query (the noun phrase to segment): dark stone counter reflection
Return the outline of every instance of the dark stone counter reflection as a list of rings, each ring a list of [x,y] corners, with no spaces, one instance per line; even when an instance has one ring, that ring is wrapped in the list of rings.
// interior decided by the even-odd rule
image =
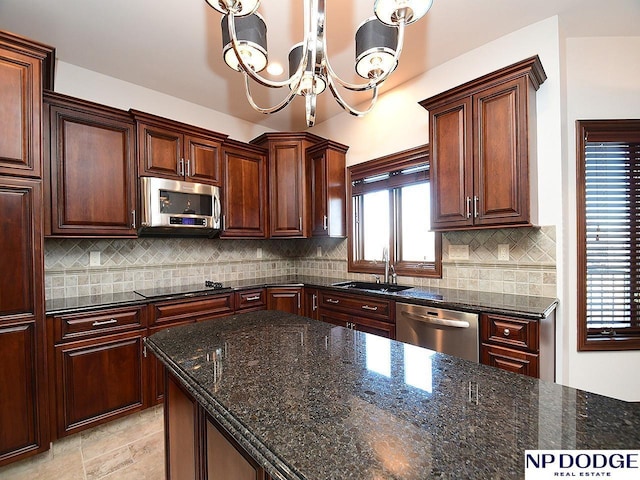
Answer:
[[[384,338],[280,312],[262,311],[168,329],[149,337],[147,345],[185,385],[198,400],[274,478],[337,479],[397,479],[456,478],[475,479],[522,478],[524,474],[524,451],[530,449],[640,449],[640,406],[514,374]]]

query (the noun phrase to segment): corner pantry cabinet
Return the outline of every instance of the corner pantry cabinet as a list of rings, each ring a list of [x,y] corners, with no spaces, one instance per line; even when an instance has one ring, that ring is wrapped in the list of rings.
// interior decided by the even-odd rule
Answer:
[[[53,88],[53,71],[54,49],[19,36],[0,31],[0,208],[3,226],[0,240],[0,466],[49,449],[48,408],[45,366],[43,229],[42,156],[42,88]]]
[[[482,77],[420,102],[429,111],[431,184],[431,225],[434,230],[457,230],[469,228],[486,228],[500,226],[529,226],[537,222],[537,197],[531,195],[531,191],[536,192],[535,175],[529,175],[535,158],[536,136],[536,107],[535,92],[547,78],[539,59],[535,56]]]

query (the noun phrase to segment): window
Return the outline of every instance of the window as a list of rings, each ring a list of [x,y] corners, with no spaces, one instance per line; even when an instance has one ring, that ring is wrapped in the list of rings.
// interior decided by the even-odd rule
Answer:
[[[384,271],[383,250],[388,251],[389,260],[398,275],[432,277],[441,277],[441,234],[430,231],[430,191],[428,146],[423,146],[353,166],[348,168],[351,201],[348,243],[349,251],[349,271],[382,275]]]
[[[609,120],[605,121],[577,121],[578,149],[578,196],[577,200],[578,242],[578,350],[619,350],[640,349],[640,270],[638,266],[640,239],[640,120]]]

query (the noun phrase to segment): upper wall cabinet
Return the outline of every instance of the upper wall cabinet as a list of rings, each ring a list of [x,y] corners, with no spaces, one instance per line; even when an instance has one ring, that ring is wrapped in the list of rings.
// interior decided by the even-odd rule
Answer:
[[[311,203],[310,207],[311,223],[311,235],[315,237],[346,237],[346,153],[349,147],[327,140],[308,149],[306,153],[311,179]]]
[[[268,234],[268,221],[267,198],[268,193],[267,176],[267,153],[265,149],[232,140],[226,140],[222,149],[222,161],[224,181],[224,186],[222,190],[223,200],[223,230],[221,234],[221,238],[266,238]]]
[[[457,230],[469,228],[487,228],[501,226],[529,226],[537,222],[537,194],[536,175],[530,175],[536,147],[536,109],[535,92],[547,78],[539,59],[535,56],[420,102],[429,112],[431,161],[431,222],[433,230]]]
[[[34,177],[42,177],[41,124],[42,96],[42,88],[53,88],[53,73],[54,49],[15,35],[0,31],[0,174]]]
[[[137,111],[131,110],[136,122],[138,145],[138,168],[140,176],[153,176],[177,180],[184,180],[213,185],[220,186],[222,182],[221,155],[220,156],[221,145],[227,135],[213,132]]]
[[[136,237],[136,183],[134,122],[126,112],[47,91],[45,95],[45,153],[48,157],[45,170],[50,181],[50,191],[45,193],[45,233],[51,236],[74,237]]]
[[[269,180],[269,209],[270,237],[306,238],[317,234],[323,236],[345,236],[345,230],[345,161],[344,157],[348,147],[327,140],[309,133],[266,133],[250,142],[268,148]]]
[[[269,179],[269,195],[270,237],[304,238],[310,236],[310,220],[309,209],[311,192],[306,160],[306,149],[324,139],[308,133],[283,133],[266,133],[250,142],[268,149]]]

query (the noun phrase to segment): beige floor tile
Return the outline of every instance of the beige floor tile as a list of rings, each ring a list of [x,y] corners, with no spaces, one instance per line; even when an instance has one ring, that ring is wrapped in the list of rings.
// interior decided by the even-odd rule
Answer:
[[[53,479],[76,480],[85,480],[84,472],[81,454],[79,450],[75,450],[59,454],[55,456],[50,453],[46,453],[8,466],[0,469],[0,479],[13,480],[49,480]]]
[[[162,417],[158,416],[151,411],[147,415],[145,410],[144,415],[131,418],[127,417],[124,421],[119,421],[118,425],[112,426],[108,424],[82,434],[82,441],[81,448],[85,461],[98,456],[149,435],[163,430],[163,424]]]
[[[159,431],[130,444],[129,446],[133,460],[136,462],[141,460],[150,456],[159,456],[162,460],[164,457],[164,431]]]
[[[115,472],[108,476],[102,478],[101,480],[165,480],[164,467],[164,456],[154,454],[144,458],[140,461],[132,464]]]
[[[84,465],[87,480],[96,480],[118,471],[132,464],[133,460],[128,445],[112,451],[100,456],[95,457],[89,460],[85,460]]]

